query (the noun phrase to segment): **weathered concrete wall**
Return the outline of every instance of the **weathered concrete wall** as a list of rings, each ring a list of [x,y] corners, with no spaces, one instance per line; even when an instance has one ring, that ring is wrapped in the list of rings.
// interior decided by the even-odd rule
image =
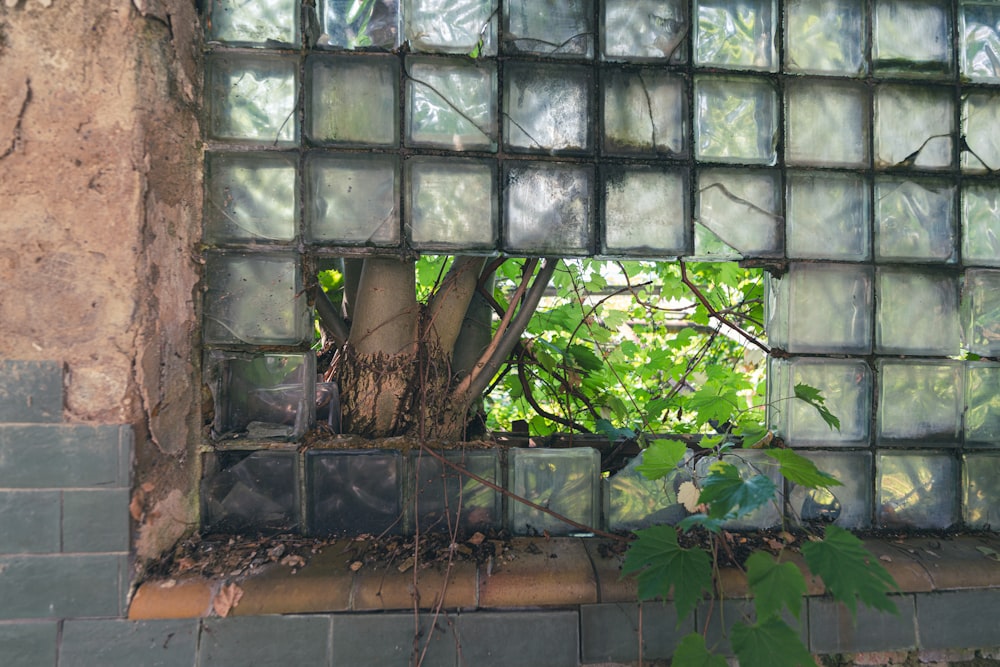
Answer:
[[[192,520],[193,447],[199,426],[196,388],[198,363],[193,351],[196,324],[198,267],[195,250],[200,228],[200,146],[196,112],[200,78],[198,25],[193,1],[187,0],[4,0],[0,8],[0,246],[0,359],[63,359],[66,365],[65,416],[70,421],[131,424],[136,434],[136,457],[142,483],[132,508],[139,523],[139,556],[151,556],[177,536]]]

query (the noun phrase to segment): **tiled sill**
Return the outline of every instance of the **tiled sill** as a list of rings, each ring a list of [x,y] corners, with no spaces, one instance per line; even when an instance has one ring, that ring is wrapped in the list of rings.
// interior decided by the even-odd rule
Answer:
[[[512,559],[480,565],[471,562],[435,563],[423,568],[401,570],[394,564],[375,568],[368,564],[353,572],[349,540],[329,546],[298,571],[276,564],[252,575],[227,579],[184,578],[175,580],[144,582],[135,592],[129,610],[129,619],[189,618],[213,615],[213,601],[223,588],[236,583],[243,595],[230,613],[235,616],[332,612],[434,609],[443,598],[443,609],[479,609],[571,607],[583,604],[636,601],[636,584],[633,578],[620,579],[621,556],[602,556],[601,540],[590,538],[515,538],[511,546]],[[908,593],[1000,587],[1000,536],[966,536],[943,539],[914,537],[901,540],[866,540],[866,545],[895,579],[901,592]],[[721,580],[726,597],[738,598],[747,595],[746,578],[736,570],[723,570]],[[823,586],[819,579],[809,578],[808,595],[823,595]],[[788,554],[790,560],[801,565],[801,556]]]

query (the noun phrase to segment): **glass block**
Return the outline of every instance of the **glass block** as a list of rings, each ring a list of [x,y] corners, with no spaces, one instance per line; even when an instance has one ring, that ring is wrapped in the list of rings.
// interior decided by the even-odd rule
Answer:
[[[952,138],[955,132],[953,99],[949,90],[938,88],[889,85],[877,87],[875,99],[875,163],[877,167],[901,166],[931,169],[950,167],[952,160]]]
[[[697,5],[697,16],[694,51],[696,65],[776,71],[777,63],[774,39],[776,34],[776,22],[779,16],[772,0],[698,0]]]
[[[774,346],[792,353],[814,353],[819,352],[864,354],[871,351],[872,269],[863,265],[836,264],[807,264],[793,263],[786,274],[779,279],[769,277],[768,318],[767,330],[769,339]]]
[[[407,62],[407,144],[463,150],[480,149],[495,150],[497,127],[495,112],[496,104],[496,70],[493,64],[456,62],[438,58],[415,58]]]
[[[791,172],[787,177],[786,254],[791,258],[861,261],[868,259],[871,253],[870,224],[871,197],[869,188],[863,177],[855,174],[804,172]]]
[[[813,462],[818,469],[834,476],[843,485],[824,489],[810,489],[789,483],[789,503],[795,515],[804,523],[815,524],[833,523],[847,529],[864,529],[871,527],[873,458],[870,452],[801,452],[801,455]]]
[[[1000,187],[992,184],[964,184],[962,191],[962,212],[963,238],[962,260],[965,265],[1000,266]]]
[[[969,527],[974,529],[995,530],[1000,523],[1000,456],[993,454],[977,453],[963,456],[963,519]]]
[[[865,41],[867,16],[863,5],[854,0],[794,0],[786,3],[785,12],[786,69],[790,71],[817,74],[834,74],[850,76],[862,75],[866,72]]]
[[[400,485],[401,456],[399,452],[387,450],[352,450],[322,451],[314,450],[306,453],[306,502],[308,530],[311,535],[367,535],[397,534],[402,532],[402,507]]]
[[[873,36],[873,65],[877,71],[919,76],[924,73],[947,73],[952,71],[952,39],[951,10],[948,3],[943,3],[936,0],[876,0],[875,5]]]
[[[512,149],[526,151],[584,151],[590,149],[591,77],[589,68],[577,66],[557,66],[518,62],[505,66],[504,133],[507,146]]]
[[[404,6],[405,38],[412,50],[418,52],[433,52],[467,54],[474,53],[478,56],[494,55],[496,51],[497,11],[497,0],[405,0]]]
[[[958,443],[964,400],[964,370],[961,362],[943,361],[930,362],[920,361],[897,361],[883,360],[879,365],[878,437],[880,445],[904,443],[955,447]]]
[[[210,41],[218,41],[232,45],[255,46],[289,46],[298,44],[299,3],[295,0],[257,0],[253,2],[242,0],[213,0],[208,5],[208,11],[206,19],[206,38]]]
[[[208,109],[207,135],[212,139],[251,142],[266,144],[286,144],[297,140],[297,121],[295,114],[297,87],[297,64],[295,59],[278,56],[242,54],[238,56],[208,55],[207,89],[205,93]]]
[[[678,498],[678,491],[682,483],[693,480],[689,469],[683,464],[659,480],[649,480],[636,469],[644,460],[641,452],[623,468],[611,476],[605,483],[608,496],[607,513],[609,530],[634,530],[655,525],[675,525],[688,516],[688,512]]]
[[[1000,357],[1000,270],[991,270],[980,269],[966,271],[963,304],[965,316],[965,338],[969,351],[975,354],[988,357]]]
[[[309,237],[312,241],[348,244],[396,245],[400,241],[399,200],[400,180],[398,162],[394,156],[374,155],[334,155],[314,153],[308,155],[305,164],[305,184],[307,196],[305,210]]]
[[[511,486],[513,493],[588,527],[597,527],[600,517],[599,495],[600,473],[600,453],[593,448],[572,448],[568,449],[510,449],[509,456],[512,461]],[[512,533],[523,535],[539,535],[546,532],[552,535],[562,535],[580,532],[580,530],[536,509],[510,499],[509,510]]]
[[[947,529],[958,521],[958,467],[956,459],[947,454],[921,453],[882,453],[878,455],[877,501],[876,516],[879,527],[897,529]]]
[[[291,241],[295,237],[298,206],[296,194],[296,172],[295,159],[290,156],[262,153],[223,154],[209,152],[206,156],[205,239],[207,243],[261,241]]]
[[[498,233],[497,224],[496,165],[494,161],[466,160],[451,158],[414,158],[406,162],[406,177],[409,190],[405,200],[411,240],[414,247],[443,249],[456,248],[471,250],[493,250],[496,246]]]
[[[310,88],[307,104],[305,126],[309,138],[322,143],[382,146],[396,146],[398,142],[398,106],[399,60],[391,56],[356,57],[341,55],[312,55],[306,59],[306,70]]]
[[[705,169],[698,174],[695,228],[695,256],[715,259],[766,256],[780,253],[782,240],[781,193],[778,174],[771,171],[755,170]]]
[[[604,0],[603,5],[603,54],[606,59],[634,61],[652,59],[668,59],[672,62],[686,62],[685,40],[690,33],[687,0]]]
[[[307,329],[307,307],[298,263],[294,256],[253,254],[247,256],[225,253],[214,253],[206,259],[205,272],[206,291],[204,301],[204,338],[207,343],[296,344],[301,342]]]
[[[318,45],[348,49],[379,48],[390,50],[398,46],[399,0],[382,0],[363,2],[355,0],[322,0],[320,14],[323,34],[318,41]]]
[[[303,435],[313,421],[315,401],[315,354],[252,354],[211,351],[206,358],[206,382],[211,390],[214,401],[213,436],[224,437],[243,435],[252,439],[267,438],[294,438]]]
[[[687,134],[686,95],[683,80],[671,74],[652,70],[614,70],[604,70],[602,78],[604,101],[604,152],[608,154],[630,156],[681,155],[687,152],[685,143]]]
[[[792,81],[786,86],[787,111],[786,161],[791,164],[818,166],[868,166],[868,115],[869,105],[866,87],[850,83]]]
[[[201,487],[204,527],[209,532],[249,532],[274,533],[299,529],[297,455],[295,451],[226,451],[207,456]]]
[[[776,92],[772,84],[764,80],[745,78],[698,77],[695,82],[696,98],[695,131],[696,157],[701,160],[774,165],[776,159],[777,123],[778,110]]]
[[[506,248],[512,252],[532,255],[553,254],[585,255],[591,253],[593,207],[592,198],[594,176],[592,167],[553,163],[515,163],[507,162],[504,191]]]
[[[602,171],[604,190],[604,233],[603,252],[610,255],[627,255],[657,257],[679,256],[687,254],[688,186],[685,171],[665,170],[652,167],[609,167]]]
[[[511,53],[527,53],[551,56],[593,57],[595,32],[592,24],[593,14],[592,2],[588,0],[504,0],[504,50]]]
[[[965,437],[967,446],[979,446],[1000,447],[1000,363],[990,362],[966,362],[966,394]]]
[[[769,422],[790,446],[867,446],[869,439],[869,427],[873,387],[871,369],[863,360],[845,360],[794,358],[789,360],[773,359],[769,373],[768,398]],[[830,412],[840,420],[840,430],[834,429],[827,425],[813,406],[795,398],[795,386],[805,384],[820,391]]]
[[[744,480],[760,475],[765,475],[773,482],[779,493],[784,487],[777,462],[758,450],[749,450],[737,449],[722,457],[723,461],[735,466]],[[779,508],[780,496],[773,502],[769,502],[741,518],[727,521],[723,524],[725,528],[732,530],[748,530],[768,528],[781,524],[782,519],[781,512]],[[716,457],[703,457],[696,463],[696,477],[703,478],[708,474],[710,465],[716,461]]]
[[[956,187],[945,181],[886,178],[876,179],[875,188],[876,213],[875,218],[875,256],[877,260],[955,262],[957,255]]]
[[[409,459],[414,481],[416,485],[416,521],[414,525],[413,504],[408,507],[410,533],[419,528],[420,533],[433,532],[449,532],[457,526],[459,536],[468,536],[475,532],[501,528],[502,519],[501,494],[473,479],[462,475],[426,453],[412,452]],[[496,450],[448,450],[439,452],[448,460],[476,475],[493,483],[499,483],[500,466]]]
[[[962,155],[963,170],[974,172],[994,172],[1000,169],[1000,94],[994,93],[977,92],[966,94],[962,113],[963,133],[966,143]]]
[[[976,4],[964,2],[961,8],[961,44],[960,51],[962,76],[977,82],[1000,83],[1000,7],[994,3],[984,3]]]
[[[959,288],[957,276],[949,273],[920,272],[915,270],[880,268],[877,273],[876,352],[891,354],[920,354],[946,356],[959,354],[960,332],[958,311],[959,301]]]

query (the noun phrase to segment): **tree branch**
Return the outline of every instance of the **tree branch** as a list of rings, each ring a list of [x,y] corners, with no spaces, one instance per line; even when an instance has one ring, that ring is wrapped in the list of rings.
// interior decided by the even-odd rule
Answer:
[[[321,326],[334,340],[338,347],[343,346],[347,341],[349,334],[349,328],[319,283],[318,282],[311,288],[315,309]]]
[[[427,312],[427,321],[425,334],[434,334],[442,350],[451,358],[454,348],[471,301],[475,294],[481,271],[486,259],[482,257],[461,256],[455,258],[446,276],[428,303]]]
[[[771,352],[770,348],[754,336],[733,322],[722,313],[714,308],[702,292],[689,278],[686,271],[686,265],[682,260],[679,264],[682,283],[687,286],[698,300],[706,309],[711,317],[715,318],[744,337],[749,342],[753,344],[762,350],[767,354]]]

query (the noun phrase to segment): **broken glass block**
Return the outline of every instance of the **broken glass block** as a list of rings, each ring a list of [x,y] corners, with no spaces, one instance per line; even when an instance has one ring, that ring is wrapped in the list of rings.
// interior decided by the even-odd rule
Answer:
[[[846,529],[862,529],[871,527],[873,460],[871,452],[816,452],[808,451],[799,453],[814,463],[819,470],[835,477],[843,485],[811,489],[789,483],[789,503],[796,517],[804,523],[815,525],[833,523]]]
[[[877,86],[875,96],[875,166],[880,167],[913,167],[931,169],[950,167],[952,162],[952,138],[955,132],[954,103],[951,89],[925,86],[910,86],[886,84]]]
[[[785,4],[785,19],[786,69],[797,72],[820,74],[840,74],[848,76],[862,75],[866,72],[865,43],[867,16],[864,6],[853,0],[800,0]]]
[[[492,161],[445,158],[413,158],[405,163],[408,195],[405,201],[412,245],[424,249],[442,249],[459,248],[469,250],[492,250],[496,247],[498,207],[496,192],[496,163]]]
[[[928,73],[947,73],[952,71],[952,41],[951,10],[947,3],[928,2],[924,0],[894,0],[890,2],[877,2],[874,15],[872,55],[875,69],[881,73],[890,72],[902,75],[922,76]]]
[[[777,494],[773,499],[747,514],[738,518],[725,521],[722,526],[730,530],[753,530],[773,527],[781,523],[782,518],[780,507],[783,490],[783,480],[777,462],[759,450],[732,449],[731,453],[723,455],[721,460],[736,467],[741,477],[745,481],[760,475],[767,477],[775,486]],[[696,482],[704,479],[709,473],[709,467],[719,459],[712,455],[700,458],[695,467]]]
[[[995,530],[1000,523],[1000,456],[990,453],[967,454],[963,458],[963,511],[966,524],[975,529]]]
[[[668,59],[672,62],[685,62],[687,57],[686,40],[690,32],[690,26],[686,0],[605,0],[603,18],[603,55],[605,59],[634,61]]]
[[[504,50],[511,53],[527,53],[551,56],[593,57],[595,29],[592,25],[593,10],[591,0],[504,0]]]
[[[959,283],[956,275],[949,272],[928,272],[880,267],[877,271],[876,282],[877,302],[875,340],[877,352],[892,354],[923,354],[945,356],[958,355],[960,346],[959,307]]]
[[[786,87],[786,161],[790,164],[834,167],[843,166],[868,167],[869,157],[868,121],[869,111],[868,91],[864,86],[852,83],[838,83],[790,80]]]
[[[243,0],[214,0],[208,4],[209,8],[206,18],[206,39],[237,46],[293,46],[298,44],[299,3],[295,0],[256,0],[250,3]]]
[[[875,255],[877,260],[954,262],[957,256],[956,237],[956,188],[948,182],[933,180],[878,178],[875,185]]]
[[[988,357],[1000,357],[1000,270],[991,270],[979,269],[966,271],[963,307],[966,323],[965,330],[966,343],[971,353]]]
[[[602,171],[604,190],[604,240],[602,249],[605,254],[662,257],[688,255],[688,231],[685,222],[688,218],[688,185],[685,171],[641,167],[608,167]]]
[[[318,451],[314,450],[306,453],[307,517],[309,533],[315,535],[399,534],[402,530],[402,512],[400,482],[400,452],[385,450]]]
[[[960,50],[962,76],[974,81],[995,83],[1000,82],[1000,12],[1000,6],[984,3],[961,3],[961,46]]]
[[[205,341],[211,343],[282,344],[296,344],[302,341],[307,330],[308,309],[297,259],[292,255],[281,254],[267,255],[261,253],[245,256],[232,253],[213,253],[207,256],[205,264],[204,335]]]
[[[300,525],[298,518],[298,493],[297,454],[293,451],[224,451],[206,456],[201,491],[203,506],[203,524],[208,532],[251,532],[273,533],[297,529]]]
[[[878,367],[879,392],[878,409],[878,439],[880,445],[905,444],[953,447],[958,446],[964,403],[964,368],[961,362],[947,361],[909,361],[881,360]]]
[[[962,113],[963,135],[966,143],[962,155],[962,165],[964,170],[972,172],[996,172],[1000,167],[1000,133],[996,131],[1000,124],[1000,94],[979,92],[965,94]]]
[[[470,477],[465,476],[426,453],[412,452],[409,459],[416,490],[416,514],[414,518],[412,503],[408,503],[409,533],[419,527],[419,532],[449,532],[457,526],[459,535],[470,536],[473,532],[500,528],[502,521],[502,497],[500,493]],[[464,449],[438,451],[449,461],[488,481],[498,484],[500,479],[500,465],[497,451]]]
[[[697,5],[697,16],[695,38],[695,62],[699,65],[777,71],[777,62],[774,39],[776,34],[776,22],[779,16],[772,0],[698,0]]]
[[[649,480],[636,469],[642,462],[644,453],[640,453],[623,468],[611,476],[605,483],[608,524],[609,530],[633,530],[661,524],[675,525],[691,514],[684,506],[682,488],[685,483],[693,484],[691,471],[683,464],[659,480]]]
[[[877,468],[877,495],[876,520],[881,528],[935,528],[944,529],[952,526],[958,521],[958,493],[955,487],[958,479],[957,461],[952,455],[941,453],[883,452],[878,455]]]
[[[604,151],[609,154],[628,156],[682,155],[686,153],[686,95],[683,80],[674,75],[653,70],[614,70],[604,70],[601,81],[604,95]]]
[[[207,89],[205,93],[208,109],[207,135],[212,139],[259,143],[269,145],[282,145],[296,141],[298,136],[295,110],[297,87],[297,64],[294,58],[272,55],[251,55],[227,56],[213,54],[208,56]]]
[[[507,146],[513,150],[549,153],[555,151],[587,151],[591,144],[590,130],[592,77],[590,68],[576,65],[550,65],[520,62],[508,62],[504,70],[504,134]]]
[[[871,351],[870,325],[872,314],[872,272],[869,266],[844,264],[807,264],[793,263],[786,274],[779,279],[768,278],[768,336],[771,343],[787,352],[800,353],[866,353]]]
[[[467,54],[476,57],[496,55],[497,0],[405,0],[403,15],[405,23],[405,39],[412,51]]]
[[[769,170],[704,169],[699,171],[695,218],[695,255],[701,258],[714,259],[769,256],[780,253],[783,228],[779,174]]]
[[[310,92],[307,99],[305,126],[308,137],[321,143],[372,146],[398,146],[398,106],[399,59],[391,55],[359,57],[323,54],[309,56],[306,61],[306,74]]]
[[[593,448],[573,448],[569,449],[512,449],[509,453],[511,464],[511,487],[514,494],[553,511],[585,526],[596,527],[600,518],[599,494],[600,474],[600,453]],[[539,535],[545,532],[558,535],[581,532],[581,528],[572,526],[536,509],[510,498],[509,509],[512,532],[521,535]]]
[[[318,40],[318,45],[352,50],[375,47],[390,50],[398,46],[399,28],[399,0],[372,0],[365,2],[354,0],[322,0],[320,12],[322,34]]]
[[[295,161],[292,157],[273,153],[247,153],[233,154],[209,153],[206,157],[205,238],[208,243],[252,241],[292,241],[295,236],[297,214],[298,210]]]
[[[776,90],[769,80],[746,77],[738,78],[702,76],[695,79],[695,139],[696,155],[699,159],[726,162],[772,165],[776,161],[777,123],[778,106]]]
[[[966,394],[965,437],[967,446],[1000,447],[1000,364],[993,362],[966,362]]]
[[[1000,266],[1000,201],[1000,187],[992,184],[967,184],[962,187],[962,207],[963,243],[962,260],[965,265]]]
[[[592,233],[592,196],[594,175],[591,167],[557,163],[507,162],[505,180],[506,250],[533,255],[548,253],[561,254],[589,254],[591,245]]]
[[[495,114],[497,85],[495,64],[480,61],[470,63],[438,58],[411,58],[407,62],[407,143],[456,150],[496,150],[497,123]]]
[[[826,259],[830,260],[863,261],[870,257],[871,249],[869,224],[871,205],[870,189],[863,177],[855,174],[809,172],[790,172],[787,177],[786,253],[791,258]]]
[[[306,213],[307,231],[310,240],[320,243],[357,244],[383,246],[398,244],[400,238],[399,209],[399,172],[398,159],[394,156],[369,154],[353,155],[310,153],[305,161]]]
[[[793,358],[788,360],[772,359],[768,385],[768,400],[769,422],[791,447],[806,446],[867,446],[872,395],[872,373],[866,362],[859,360],[846,360]],[[795,386],[804,384],[819,390],[829,411],[841,421],[839,430],[828,425],[813,406],[795,398]]]
[[[277,438],[288,439],[301,436],[312,423],[315,409],[315,354],[268,354],[258,355],[230,352],[212,351],[206,357],[206,382],[211,390],[214,401],[213,435],[217,437],[242,436],[253,438]]]

